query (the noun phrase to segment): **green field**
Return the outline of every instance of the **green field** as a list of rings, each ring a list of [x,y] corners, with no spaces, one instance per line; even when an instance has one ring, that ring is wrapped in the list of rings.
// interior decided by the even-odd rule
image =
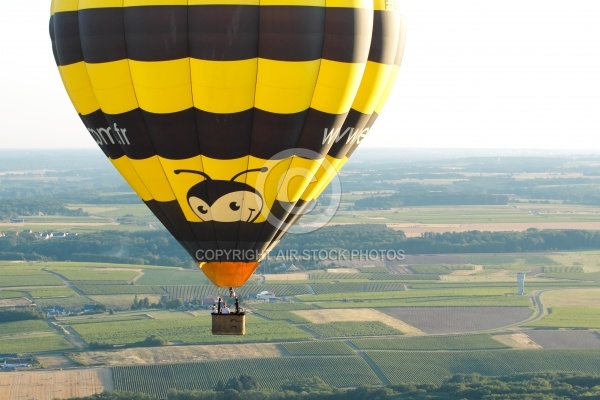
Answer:
[[[600,373],[600,350],[524,350],[490,351],[429,352],[375,351],[364,351],[377,366],[391,384],[398,384],[406,382],[413,382],[429,384],[440,384],[444,379],[456,374],[476,373],[495,376],[526,372],[543,371],[551,371]]]
[[[487,349],[507,349],[508,347],[500,343],[487,334],[476,334],[474,335],[462,335],[442,336],[420,337],[412,337],[381,339],[352,339],[351,343],[359,349],[370,350],[402,350],[421,351],[444,350],[464,350]]]
[[[151,394],[159,398],[164,397],[170,388],[182,390],[209,390],[214,388],[219,380],[226,382],[230,379],[245,374],[250,374],[258,383],[260,388],[269,389],[277,389],[284,383],[294,380],[318,376],[331,386],[338,387],[350,387],[362,385],[377,385],[382,383],[363,358],[355,356],[334,357],[294,357],[263,359],[247,359],[215,361],[187,364],[155,365],[144,365],[112,368],[115,390],[143,392]]]
[[[355,355],[355,351],[345,343],[340,341],[327,340],[329,341],[310,341],[290,343],[282,343],[281,345],[288,354],[294,356],[321,356],[344,355]]]
[[[596,329],[600,329],[600,307],[552,307],[551,311],[547,316],[540,320],[528,324],[528,326],[538,327],[559,328],[575,328]]]
[[[377,336],[400,335],[403,333],[402,332],[378,321],[372,321],[368,322],[336,322],[306,325],[305,328],[314,333],[317,337],[324,338],[344,337],[363,336]]]
[[[38,335],[29,335],[21,337],[0,337],[0,353],[10,353],[27,354],[45,352],[51,352],[69,350],[74,347],[61,336],[49,333],[50,334]]]
[[[0,339],[5,336],[21,334],[35,332],[50,332],[51,330],[48,325],[44,322],[40,320],[27,320],[23,321],[8,322],[0,323]]]
[[[195,343],[213,343],[267,341],[309,339],[311,335],[285,322],[279,321],[271,321],[255,318],[248,318],[246,324],[248,333],[244,336],[213,336],[210,329],[211,323],[210,315],[207,311],[195,317],[183,312],[176,312],[172,313],[164,312],[152,312],[153,319],[112,320],[106,319],[102,324],[94,323],[92,318],[87,323],[79,321],[71,326],[87,343],[96,342],[106,344],[130,344],[142,341],[147,337],[153,335],[170,342],[190,344]],[[69,324],[69,319],[62,319],[62,323]],[[171,316],[168,318],[160,318],[161,315]]]

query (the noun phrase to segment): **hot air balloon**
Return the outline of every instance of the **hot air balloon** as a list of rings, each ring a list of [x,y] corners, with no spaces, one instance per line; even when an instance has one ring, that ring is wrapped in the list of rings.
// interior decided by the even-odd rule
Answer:
[[[387,98],[397,75],[404,44],[404,26],[394,0],[53,0],[51,7],[50,32],[55,60],[67,93],[90,135],[123,177],[216,286],[234,288],[244,284],[267,254],[321,193],[369,131]]]

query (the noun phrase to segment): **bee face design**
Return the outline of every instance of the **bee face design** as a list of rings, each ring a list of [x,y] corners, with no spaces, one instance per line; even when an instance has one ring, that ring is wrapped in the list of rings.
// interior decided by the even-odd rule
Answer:
[[[266,172],[268,168],[264,168],[245,171],[236,175],[230,181],[220,180],[213,180],[206,174],[200,171],[182,170],[176,170],[175,173],[188,172],[200,174],[207,179],[195,185],[189,190],[187,195],[188,203],[192,211],[204,222],[210,221],[225,222],[254,222],[259,216],[264,204],[263,198],[259,192],[251,186],[245,183],[233,181],[234,179],[243,174],[254,171]]]

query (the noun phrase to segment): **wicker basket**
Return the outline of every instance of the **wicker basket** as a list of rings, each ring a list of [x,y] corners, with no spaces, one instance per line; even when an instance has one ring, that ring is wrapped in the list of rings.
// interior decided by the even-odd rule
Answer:
[[[245,335],[245,313],[242,313],[236,314],[212,314],[212,335]]]

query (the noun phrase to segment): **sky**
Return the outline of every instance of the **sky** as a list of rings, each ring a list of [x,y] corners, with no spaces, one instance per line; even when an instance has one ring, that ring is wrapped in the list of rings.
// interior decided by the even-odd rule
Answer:
[[[392,94],[376,124],[361,145],[365,147],[434,148],[582,149],[600,152],[600,1],[596,0],[397,0],[407,20],[407,41],[400,73]],[[5,0],[3,22],[0,26],[2,60],[0,72],[0,148],[93,148],[97,146],[77,116],[65,92],[53,59],[48,31],[50,1]]]

